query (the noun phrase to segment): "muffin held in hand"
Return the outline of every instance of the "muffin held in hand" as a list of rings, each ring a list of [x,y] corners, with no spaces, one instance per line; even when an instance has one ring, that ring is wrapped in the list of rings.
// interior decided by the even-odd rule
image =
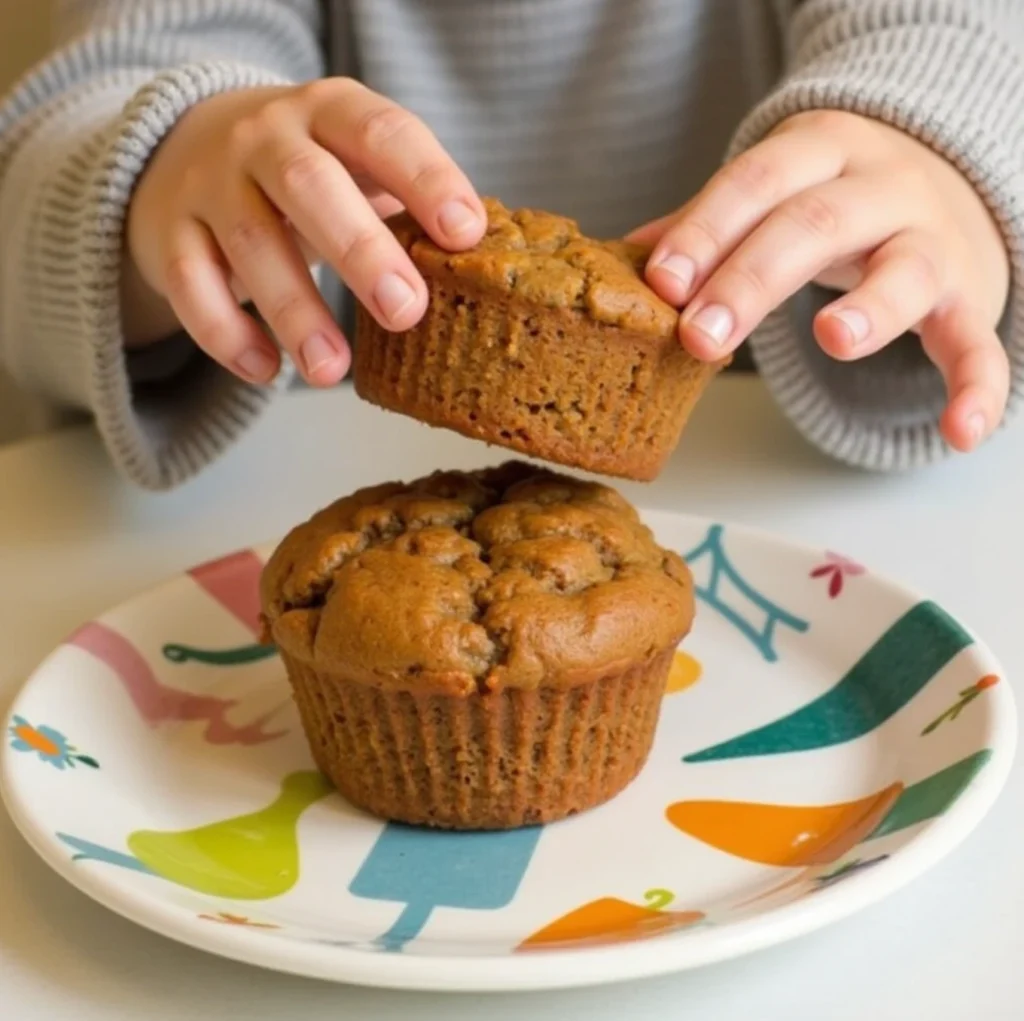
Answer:
[[[513,213],[489,198],[487,234],[473,250],[453,255],[437,247],[405,213],[391,221],[392,227],[426,281],[431,296],[428,310],[416,328],[396,334],[385,331],[360,307],[353,373],[358,394],[375,404],[528,455],[608,475],[648,480],[657,476],[676,443],[696,401],[720,367],[695,360],[681,346],[676,332],[678,313],[647,286],[642,277],[647,251],[633,244],[594,241],[581,236],[575,221],[525,209]]]
[[[315,762],[353,804],[388,820],[458,829],[498,829],[551,821],[596,805],[614,796],[634,778],[648,758],[674,648],[691,626],[694,610],[691,576],[680,556],[660,548],[628,502],[611,489],[514,463],[477,473],[439,473],[409,484],[388,484],[365,489],[322,510],[287,536],[265,567],[260,590],[268,640],[275,641],[283,658]]]

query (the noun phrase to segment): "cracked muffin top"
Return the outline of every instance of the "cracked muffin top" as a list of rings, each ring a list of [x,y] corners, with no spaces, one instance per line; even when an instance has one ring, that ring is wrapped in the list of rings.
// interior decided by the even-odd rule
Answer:
[[[629,669],[675,646],[690,628],[694,612],[692,579],[680,556],[658,546],[632,506],[613,489],[514,462],[496,468],[472,473],[442,472],[407,484],[393,483],[364,489],[325,508],[289,533],[266,564],[260,584],[266,638],[323,675],[410,691],[468,695],[511,687],[570,686]]]
[[[625,242],[601,242],[584,237],[574,220],[544,212],[525,209],[511,212],[495,199],[483,199],[489,220],[486,234],[474,248],[456,255],[438,247],[408,214],[401,214],[388,222],[418,267],[430,275],[447,272],[491,295],[510,296],[537,306],[578,310],[587,313],[592,320],[676,343],[677,311],[658,297],[642,278],[649,249]]]

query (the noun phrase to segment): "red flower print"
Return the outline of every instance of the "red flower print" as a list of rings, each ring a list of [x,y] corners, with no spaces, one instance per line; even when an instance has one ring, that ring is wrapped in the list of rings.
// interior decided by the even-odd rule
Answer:
[[[832,552],[826,552],[825,562],[813,569],[810,573],[811,578],[828,577],[828,592],[829,598],[835,599],[843,592],[844,578],[856,576],[866,573],[864,567],[848,558]]]

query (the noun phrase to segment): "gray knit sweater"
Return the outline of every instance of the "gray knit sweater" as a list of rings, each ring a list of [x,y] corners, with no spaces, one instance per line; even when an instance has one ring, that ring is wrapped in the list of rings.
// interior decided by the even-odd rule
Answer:
[[[251,422],[274,393],[240,383],[187,344],[160,344],[133,364],[122,349],[117,292],[126,204],[148,156],[189,106],[221,90],[335,74],[353,75],[424,117],[483,193],[576,216],[588,232],[610,237],[676,207],[698,189],[724,157],[753,144],[783,118],[809,108],[835,107],[882,118],[934,146],[968,175],[1001,223],[1014,264],[1014,285],[1002,332],[1013,366],[1012,412],[1024,388],[1024,0],[332,0],[76,0],[64,4],[61,47],[0,104],[0,360],[21,385],[59,406],[91,412],[117,466],[137,483],[152,488],[174,486],[206,465]],[[816,348],[808,324],[824,296],[809,288],[771,317],[752,342],[758,368],[786,414],[809,440],[843,461],[884,470],[927,464],[945,453],[936,425],[943,398],[940,379],[913,344],[898,345],[858,364],[835,364]]]

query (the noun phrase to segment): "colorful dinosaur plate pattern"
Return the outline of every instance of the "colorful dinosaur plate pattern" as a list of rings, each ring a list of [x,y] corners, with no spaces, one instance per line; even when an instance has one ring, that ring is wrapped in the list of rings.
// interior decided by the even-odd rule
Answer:
[[[892,893],[945,855],[979,823],[1005,782],[1017,742],[1013,697],[999,664],[977,638],[940,607],[829,551],[804,549],[759,533],[676,515],[648,515],[660,541],[687,556],[698,588],[698,618],[668,677],[656,746],[642,775],[613,803],[562,823],[503,833],[442,833],[384,824],[348,806],[312,767],[277,655],[258,644],[257,581],[266,550],[245,550],[198,567],[80,627],[43,663],[18,696],[2,731],[2,791],[13,819],[31,845],[64,878],[129,919],[189,945],[269,968],[351,983],[450,990],[553,988],[648,976],[728,958],[814,930]]]

